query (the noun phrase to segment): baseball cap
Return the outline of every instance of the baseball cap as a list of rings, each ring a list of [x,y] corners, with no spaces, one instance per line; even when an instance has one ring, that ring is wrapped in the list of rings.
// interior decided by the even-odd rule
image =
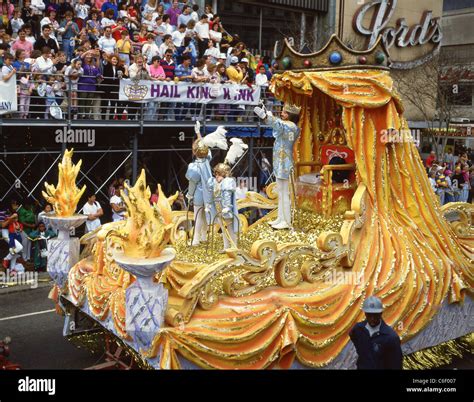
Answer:
[[[238,57],[234,56],[232,57],[231,58],[231,64],[234,64],[239,62],[239,61]]]
[[[243,63],[249,63],[249,60],[246,58],[244,58],[240,61]]]
[[[227,57],[224,53],[220,53],[219,57],[217,58],[220,59],[226,59]]]

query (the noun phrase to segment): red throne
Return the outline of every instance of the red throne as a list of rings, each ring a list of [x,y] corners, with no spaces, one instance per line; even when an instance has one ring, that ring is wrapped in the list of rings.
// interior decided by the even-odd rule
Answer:
[[[353,151],[349,147],[338,145],[325,145],[321,147],[320,163],[316,162],[298,162],[296,165],[295,195],[298,208],[309,210],[329,216],[343,213],[350,208],[351,200],[356,188],[355,171],[355,159]],[[301,175],[301,168],[306,166],[311,166],[313,171],[311,174]],[[331,160],[336,157],[339,164],[331,164]]]

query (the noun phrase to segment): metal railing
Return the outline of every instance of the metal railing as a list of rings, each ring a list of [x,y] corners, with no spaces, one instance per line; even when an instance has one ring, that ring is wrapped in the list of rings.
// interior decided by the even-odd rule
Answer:
[[[33,124],[37,121],[50,120],[62,121],[87,120],[104,120],[122,122],[126,120],[133,122],[191,122],[196,120],[214,122],[227,122],[254,124],[258,124],[258,118],[253,112],[254,106],[223,104],[197,104],[178,102],[160,102],[152,101],[144,103],[119,100],[119,87],[115,84],[95,83],[73,82],[62,74],[48,74],[36,79],[29,78],[27,83],[21,82],[19,78],[39,74],[31,73],[17,73],[18,111],[2,116],[3,121],[18,119],[27,120]],[[277,101],[265,87],[262,92],[264,102],[268,110],[277,113],[281,110],[281,102]],[[95,76],[82,76],[81,78],[95,79]]]

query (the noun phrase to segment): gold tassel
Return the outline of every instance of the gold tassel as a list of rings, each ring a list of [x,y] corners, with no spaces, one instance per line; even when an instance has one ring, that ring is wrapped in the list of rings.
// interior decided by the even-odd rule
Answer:
[[[404,357],[403,365],[403,369],[410,369],[415,370],[426,369],[430,369],[450,364],[455,356],[461,358],[465,355],[473,354],[474,344],[474,333],[470,333],[462,337],[448,341],[430,348],[420,350]]]

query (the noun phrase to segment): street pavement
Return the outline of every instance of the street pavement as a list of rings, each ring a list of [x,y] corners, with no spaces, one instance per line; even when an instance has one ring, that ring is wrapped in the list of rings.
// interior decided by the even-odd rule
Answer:
[[[7,336],[12,337],[10,360],[21,365],[22,369],[82,369],[94,365],[101,356],[93,355],[87,350],[78,348],[62,336],[63,323],[64,319],[53,311],[55,307],[54,302],[47,298],[51,285],[47,284],[38,288],[19,291],[0,292],[0,338]],[[21,316],[25,314],[33,314],[26,316]]]

